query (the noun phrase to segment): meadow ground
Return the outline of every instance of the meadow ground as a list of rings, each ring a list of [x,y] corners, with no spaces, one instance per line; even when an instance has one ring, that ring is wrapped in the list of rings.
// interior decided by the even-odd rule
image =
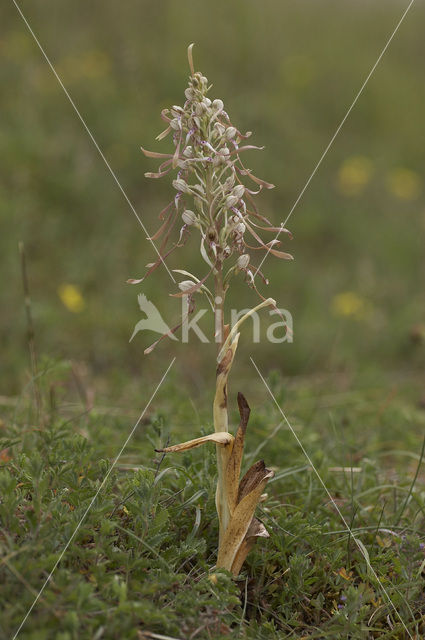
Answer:
[[[210,572],[215,560],[217,533],[215,506],[215,454],[212,447],[161,457],[153,449],[211,430],[210,397],[184,392],[176,367],[165,382],[99,494],[21,632],[22,638],[150,638],[149,632],[180,638],[240,637],[245,638],[402,638],[423,636],[423,587],[425,494],[421,464],[425,414],[414,402],[417,380],[406,378],[380,380],[324,377],[284,380],[278,372],[269,373],[268,382],[330,493],[330,498],[261,383],[252,380],[245,389],[253,411],[248,433],[246,465],[263,456],[276,473],[259,514],[272,536],[256,545],[236,583],[225,572]],[[2,427],[2,467],[0,475],[2,538],[0,637],[11,638],[97,491],[137,417],[136,412],[100,407],[89,412],[69,381],[68,366],[57,364],[40,378],[43,396],[43,422],[37,421],[34,405],[27,394],[5,412]],[[151,380],[140,394],[148,399],[158,382]]]

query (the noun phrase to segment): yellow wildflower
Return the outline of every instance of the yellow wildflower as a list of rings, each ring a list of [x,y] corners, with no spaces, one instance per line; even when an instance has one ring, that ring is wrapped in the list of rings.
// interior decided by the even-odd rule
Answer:
[[[70,311],[74,313],[78,313],[82,311],[85,307],[85,302],[83,298],[82,294],[80,290],[77,286],[70,284],[61,284],[58,288],[58,294],[62,302],[66,308]]]
[[[335,314],[341,316],[351,316],[359,319],[363,318],[367,309],[366,301],[356,293],[351,291],[348,291],[335,295],[332,301],[332,309]]]
[[[422,188],[422,182],[418,173],[406,168],[395,168],[388,173],[387,178],[387,187],[391,194],[401,199],[408,200],[414,200],[419,196]]]
[[[373,174],[373,167],[372,162],[369,158],[362,156],[351,156],[345,160],[338,171],[337,180],[337,185],[340,192],[346,196],[354,196],[361,193],[370,180]]]
[[[348,574],[346,570],[343,566],[336,574],[343,578],[344,580],[349,581],[353,579],[353,572],[349,570]]]

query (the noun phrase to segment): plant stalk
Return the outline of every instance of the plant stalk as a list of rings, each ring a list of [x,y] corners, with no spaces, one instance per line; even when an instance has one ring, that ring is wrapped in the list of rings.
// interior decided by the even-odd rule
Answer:
[[[35,340],[35,334],[32,313],[32,308],[26,262],[26,257],[24,244],[21,240],[18,245],[21,262],[21,269],[23,286],[25,301],[25,307],[27,322],[27,337],[30,361],[32,381],[38,418],[41,419],[42,413],[42,403],[38,377],[38,367]]]
[[[230,520],[230,513],[227,499],[225,483],[225,472],[229,454],[228,450],[216,444],[217,472],[216,505],[219,521],[219,542],[222,538]],[[224,341],[224,303],[225,293],[223,283],[222,263],[220,259],[216,262],[214,273],[214,329],[218,352],[219,354]],[[228,432],[227,391],[224,386],[224,393],[219,393],[220,362],[218,365],[216,375],[216,390],[213,407],[214,432]],[[208,213],[211,224],[214,220],[213,201],[213,180],[214,176],[212,167],[207,167],[205,173],[205,179],[206,199],[208,203]]]

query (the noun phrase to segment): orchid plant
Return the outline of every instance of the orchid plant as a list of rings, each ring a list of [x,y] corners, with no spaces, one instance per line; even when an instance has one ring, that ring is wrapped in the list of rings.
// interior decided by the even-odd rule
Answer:
[[[128,280],[136,284],[141,282],[159,266],[171,252],[185,244],[192,231],[199,233],[201,257],[206,264],[206,273],[198,277],[181,268],[173,270],[186,278],[178,284],[180,291],[172,295],[184,298],[187,302],[187,314],[193,313],[195,295],[201,294],[207,297],[215,316],[215,340],[218,345],[216,386],[213,407],[214,433],[159,450],[165,453],[181,452],[211,442],[216,443],[218,475],[216,497],[216,505],[219,521],[219,537],[217,567],[226,569],[237,577],[248,553],[258,537],[269,537],[265,527],[254,515],[258,503],[264,498],[263,491],[274,474],[262,460],[255,462],[240,480],[245,437],[250,409],[244,396],[238,392],[240,420],[235,436],[229,433],[228,416],[227,383],[239,340],[241,324],[253,313],[266,306],[276,307],[274,299],[262,297],[255,284],[256,273],[267,284],[267,279],[251,262],[250,253],[264,251],[282,259],[292,259],[291,255],[278,249],[280,242],[277,237],[265,243],[261,238],[259,232],[290,233],[282,226],[276,227],[256,209],[253,197],[263,189],[270,189],[275,186],[257,177],[242,163],[241,154],[249,150],[262,148],[244,142],[252,133],[243,134],[233,125],[221,99],[212,100],[208,97],[211,87],[203,74],[194,70],[191,44],[188,49],[190,74],[184,105],[163,110],[161,116],[167,127],[156,139],[162,139],[171,133],[175,149],[173,153],[167,154],[142,150],[146,157],[162,159],[158,172],[144,174],[149,178],[160,178],[176,170],[177,174],[172,182],[177,194],[159,215],[161,225],[151,240],[160,242],[157,261],[148,265],[144,278]],[[240,273],[245,281],[261,298],[261,302],[230,327],[224,320],[224,304],[232,279]],[[179,219],[183,222],[177,241],[170,244],[171,234]],[[149,354],[160,340],[178,331],[181,322],[144,351]],[[253,183],[253,188],[244,185],[244,178]],[[208,280],[213,280],[213,289],[208,287]]]

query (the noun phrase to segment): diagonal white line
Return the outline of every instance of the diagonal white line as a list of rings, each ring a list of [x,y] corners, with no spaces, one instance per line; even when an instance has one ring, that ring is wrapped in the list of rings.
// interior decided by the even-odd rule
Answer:
[[[387,591],[370,562],[370,560],[362,544],[357,538],[350,527],[340,509],[324,482],[309,455],[289,421],[283,411],[269,386],[252,357],[249,358],[282,416],[292,433],[318,479],[336,510],[348,532],[359,549],[365,560],[367,566],[376,580],[385,596],[397,615],[404,629],[411,640],[413,640],[413,638]]]
[[[277,240],[296,207],[303,196],[310,183],[328,152],[358,100],[367,84],[392,41],[413,4],[415,0],[411,0],[401,17],[396,26],[377,59],[360,88],[353,101],[321,156],[289,212],[284,222],[281,223],[281,227],[274,239]],[[270,252],[272,245],[271,245],[259,265],[254,274],[254,279]]]
[[[14,635],[12,640],[16,640],[17,637],[31,612],[39,599],[57,567],[58,566],[82,524],[108,479],[123,452],[154,398],[169,372],[174,363],[176,358],[174,357],[162,377],[141,414],[121,448],[91,501],[61,553],[30,607]]]
[[[16,8],[29,31],[58,82],[63,90],[71,105],[82,124],[97,150],[121,192],[146,235],[147,238],[151,243],[154,249],[174,283],[177,282],[162,257],[154,242],[151,238],[145,226],[113,170],[81,114],[49,58],[28,22],[16,0],[12,0]]]

